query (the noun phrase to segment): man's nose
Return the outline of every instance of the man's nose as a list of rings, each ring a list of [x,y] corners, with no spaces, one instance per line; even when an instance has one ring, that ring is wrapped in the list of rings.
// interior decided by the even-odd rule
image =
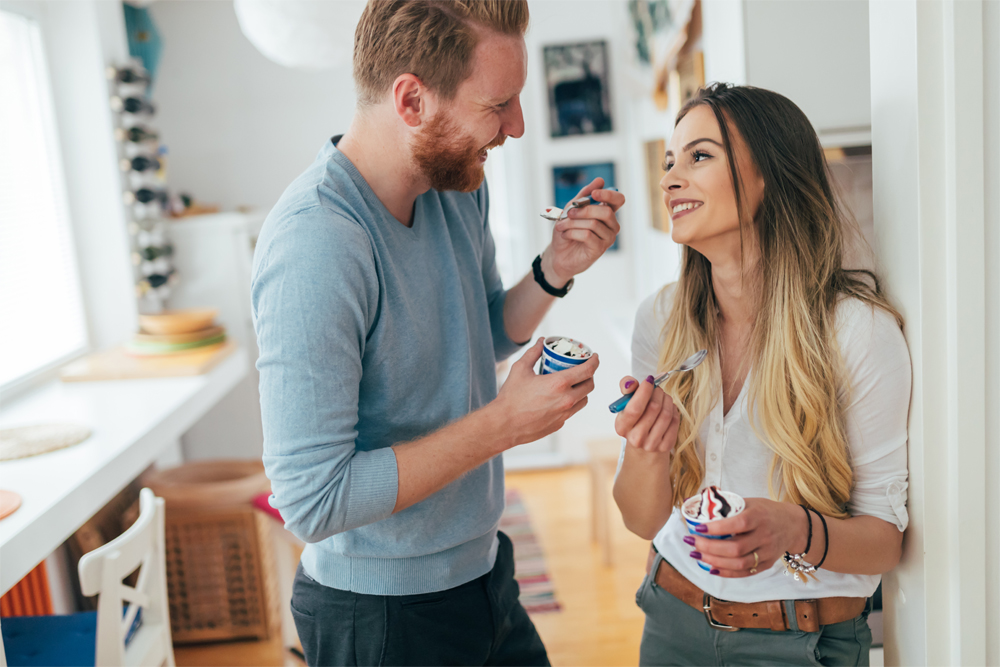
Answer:
[[[524,133],[524,121],[519,96],[516,96],[509,106],[505,115],[501,128],[501,132],[505,135],[512,138],[520,138]]]

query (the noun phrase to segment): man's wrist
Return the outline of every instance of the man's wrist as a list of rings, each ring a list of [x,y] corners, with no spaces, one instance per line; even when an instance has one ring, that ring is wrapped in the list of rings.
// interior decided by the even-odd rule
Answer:
[[[565,277],[558,274],[554,267],[553,253],[550,246],[541,255],[541,269],[545,279],[550,285],[558,289],[565,287],[574,276]]]
[[[481,440],[487,447],[491,458],[519,444],[511,432],[510,426],[504,418],[504,411],[497,406],[497,398],[469,416],[477,421],[474,426],[476,433],[488,434]]]

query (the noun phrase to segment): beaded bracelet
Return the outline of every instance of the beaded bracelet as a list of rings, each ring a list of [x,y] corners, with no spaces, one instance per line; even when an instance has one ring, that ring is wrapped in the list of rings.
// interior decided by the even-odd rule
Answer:
[[[811,547],[812,531],[812,523],[808,508],[803,505],[800,505],[806,513],[808,526],[807,543],[805,550],[800,554],[792,554],[786,551],[782,558],[786,575],[791,574],[795,580],[800,581],[807,582],[806,575],[816,579],[814,573],[818,567],[809,564],[804,560]]]

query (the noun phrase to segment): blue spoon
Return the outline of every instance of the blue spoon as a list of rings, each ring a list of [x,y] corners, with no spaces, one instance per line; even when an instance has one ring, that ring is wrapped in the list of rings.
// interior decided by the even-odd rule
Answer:
[[[669,376],[676,372],[684,372],[689,371],[698,366],[707,357],[707,350],[703,349],[694,354],[688,358],[677,368],[662,374],[655,378],[653,383],[655,387],[659,387]],[[634,393],[624,395],[619,399],[609,405],[610,412],[614,414],[622,411],[631,399]]]

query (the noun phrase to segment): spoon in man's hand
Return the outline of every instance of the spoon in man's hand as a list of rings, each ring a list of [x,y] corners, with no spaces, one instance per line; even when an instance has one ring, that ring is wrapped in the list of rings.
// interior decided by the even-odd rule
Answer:
[[[658,387],[671,375],[676,372],[684,372],[689,371],[698,366],[707,357],[707,350],[703,349],[692,355],[682,362],[679,367],[664,373],[655,378],[653,383],[654,387]],[[631,399],[635,392],[625,395],[608,406],[611,413],[615,414],[622,411]]]

